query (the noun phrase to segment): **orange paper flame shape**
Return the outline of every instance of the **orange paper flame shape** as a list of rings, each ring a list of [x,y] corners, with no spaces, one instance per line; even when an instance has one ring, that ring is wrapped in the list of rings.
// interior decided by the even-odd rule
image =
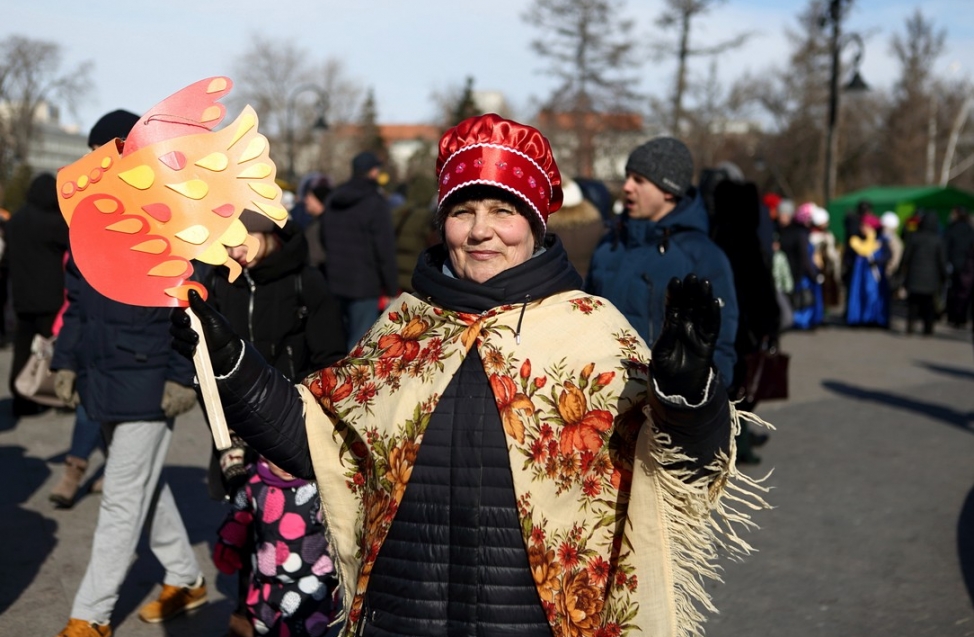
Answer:
[[[58,172],[57,184],[61,211],[69,226],[72,256],[87,281],[103,295],[126,304],[164,307],[187,306],[187,292],[194,288],[205,298],[205,286],[188,280],[194,270],[190,260],[229,267],[231,282],[242,272],[239,264],[229,257],[226,247],[245,245],[252,256],[258,246],[238,219],[245,207],[264,215],[282,227],[288,214],[281,204],[281,189],[275,184],[276,167],[269,157],[267,139],[258,132],[258,118],[250,106],[245,107],[237,119],[219,131],[212,131],[224,118],[227,109],[217,101],[229,92],[233,84],[227,77],[213,77],[192,84],[164,100],[140,118],[124,142],[115,139]]]

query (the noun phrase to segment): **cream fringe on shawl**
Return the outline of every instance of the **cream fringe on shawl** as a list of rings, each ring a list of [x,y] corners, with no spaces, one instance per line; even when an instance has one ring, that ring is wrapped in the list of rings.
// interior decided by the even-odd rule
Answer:
[[[661,632],[654,633],[641,626],[647,634],[667,634],[676,637],[703,636],[706,617],[701,609],[714,613],[718,612],[704,586],[704,579],[722,582],[716,562],[722,550],[731,559],[739,559],[756,550],[738,534],[738,527],[743,530],[758,529],[749,512],[772,508],[761,495],[771,490],[763,484],[771,474],[755,480],[736,469],[736,439],[742,419],[770,429],[775,428],[755,414],[738,410],[731,404],[732,427],[729,454],[722,453],[694,480],[690,470],[671,468],[690,459],[671,446],[669,436],[656,430],[652,436],[640,436],[640,444],[649,444],[649,452],[665,470],[656,470],[657,494],[662,501],[659,509],[664,525],[663,536],[668,538],[668,561],[661,564],[662,578],[657,584],[668,588],[674,601],[670,609],[658,608]],[[337,555],[338,544],[332,536],[338,530],[326,524],[330,551],[342,584],[344,608],[334,622],[342,621],[347,617],[357,575],[354,570],[358,563],[351,555]],[[312,444],[323,442],[327,434],[326,417],[305,387],[298,386],[310,418],[317,425],[308,428]],[[362,520],[357,511],[326,511],[324,516],[333,520]],[[631,530],[638,537],[638,521]],[[652,584],[643,579],[643,586]]]
[[[703,586],[705,578],[720,581],[717,554],[727,552],[732,557],[744,556],[753,549],[737,532],[755,527],[748,512],[768,507],[761,494],[768,491],[760,482],[739,473],[735,465],[736,449],[733,438],[740,430],[741,418],[766,426],[760,418],[731,407],[732,430],[727,453],[716,458],[699,476],[679,466],[688,457],[672,447],[668,436],[656,430],[650,418],[637,437],[625,532],[624,561],[639,582],[635,606],[627,588],[610,585],[604,608],[606,613],[622,612],[627,634],[643,634],[661,637],[701,635],[705,612],[716,610]],[[599,368],[616,369],[617,355],[605,354],[621,347],[618,333],[631,329],[616,309],[582,293],[563,293],[532,304],[533,321],[519,325],[523,308],[504,309],[484,319],[481,349],[489,347],[506,355],[513,371],[532,358],[543,361],[554,341],[579,343],[576,359],[597,361]],[[305,404],[308,437],[330,536],[329,541],[341,579],[347,617],[363,575],[360,543],[365,521],[361,501],[346,488],[349,467],[339,460],[344,440],[306,386],[298,386]],[[449,368],[433,382],[421,384],[421,391],[408,401],[380,400],[368,418],[387,429],[381,435],[402,435],[402,424],[411,419],[415,404],[441,392],[463,357],[449,356]],[[550,533],[571,531],[578,509],[577,500],[549,500],[534,507]],[[404,295],[401,310],[433,326],[423,338],[445,335],[457,319],[446,316],[442,319],[420,300]],[[553,335],[548,327],[574,309],[575,302],[587,304],[592,312],[564,324],[571,329]],[[526,493],[556,495],[552,485],[521,476],[521,489]],[[404,328],[388,319],[376,329],[373,340],[387,333],[398,333]],[[443,339],[443,348],[470,347],[469,339],[453,336]],[[633,354],[648,364],[649,349],[633,340]],[[627,376],[617,373],[613,380],[622,396]],[[576,634],[578,626],[555,628],[555,635]],[[553,409],[537,402],[534,409]],[[595,550],[610,550],[604,543]],[[603,541],[606,534],[596,528]]]
[[[655,435],[639,439],[641,444],[650,444],[649,452],[666,471],[657,471],[658,494],[666,506],[660,507],[669,543],[669,562],[665,577],[673,588],[675,600],[668,633],[679,637],[704,636],[703,623],[707,620],[701,608],[713,613],[718,613],[704,587],[704,579],[722,582],[716,561],[722,551],[732,559],[738,560],[754,551],[753,547],[739,535],[739,530],[754,530],[758,528],[748,512],[771,508],[762,495],[771,489],[763,485],[770,473],[757,480],[739,472],[736,467],[736,437],[740,432],[742,419],[773,430],[772,425],[754,414],[738,410],[731,404],[731,434],[729,454],[721,452],[699,477],[693,478],[693,470],[673,468],[677,464],[691,459],[672,446],[668,435],[654,430]]]

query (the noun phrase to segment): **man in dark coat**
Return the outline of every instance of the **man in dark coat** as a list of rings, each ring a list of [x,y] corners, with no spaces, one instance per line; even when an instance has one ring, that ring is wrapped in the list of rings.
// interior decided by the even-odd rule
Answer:
[[[961,275],[967,255],[974,243],[974,231],[968,211],[962,207],[956,207],[951,211],[949,224],[944,233],[944,240],[946,257],[950,271],[950,279],[947,297],[946,307],[948,323],[956,327],[964,327],[969,319],[970,309],[970,299],[961,280]]]
[[[618,228],[605,236],[593,255],[585,286],[587,291],[607,298],[623,313],[646,343],[653,343],[659,335],[663,322],[667,283],[674,277],[682,279],[691,272],[712,282],[714,294],[721,301],[721,323],[714,360],[725,386],[731,386],[736,358],[734,344],[737,330],[738,310],[732,271],[726,256],[709,238],[708,216],[701,197],[691,185],[693,162],[688,147],[674,138],[658,137],[635,149],[629,157],[626,168],[627,175],[623,191],[626,209]]]
[[[940,293],[947,276],[947,262],[942,238],[939,235],[939,224],[936,214],[928,210],[921,217],[917,230],[908,237],[899,270],[907,296],[907,333],[913,333],[916,319],[920,319],[923,325],[923,334],[928,335],[932,334],[935,317],[935,296]]]
[[[36,334],[50,338],[55,319],[64,303],[64,260],[68,245],[68,227],[59,211],[55,176],[49,173],[40,173],[29,185],[25,204],[11,217],[6,227],[6,249],[4,257],[8,266],[13,298],[12,302],[17,321],[10,385],[15,416],[36,413],[43,407],[16,393],[13,381],[29,359],[32,340]]]
[[[381,296],[395,296],[398,292],[395,240],[391,213],[387,202],[379,189],[377,180],[381,170],[381,162],[376,155],[368,151],[357,154],[352,162],[352,179],[336,188],[328,198],[321,224],[322,242],[327,256],[326,271],[329,288],[341,304],[348,348],[352,348],[379,316],[379,301]]]

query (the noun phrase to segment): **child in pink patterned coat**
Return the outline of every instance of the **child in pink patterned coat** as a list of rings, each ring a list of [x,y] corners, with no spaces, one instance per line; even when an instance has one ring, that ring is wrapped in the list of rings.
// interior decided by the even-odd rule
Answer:
[[[249,478],[233,499],[232,509],[219,529],[213,556],[217,569],[230,575],[241,568],[244,559],[251,560],[251,579],[247,595],[247,612],[256,634],[284,637],[318,637],[325,634],[334,615],[332,594],[338,585],[333,563],[328,554],[316,483],[297,478],[263,458],[251,466]]]

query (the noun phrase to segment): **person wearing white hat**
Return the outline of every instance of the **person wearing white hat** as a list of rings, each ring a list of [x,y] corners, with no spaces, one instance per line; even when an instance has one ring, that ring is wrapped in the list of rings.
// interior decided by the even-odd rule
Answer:
[[[900,225],[900,221],[899,217],[895,212],[887,211],[881,215],[880,220],[882,227],[882,236],[886,239],[890,252],[890,259],[886,267],[887,275],[891,277],[896,272],[902,258],[904,248],[904,244],[897,231]]]
[[[811,223],[809,240],[813,247],[813,260],[819,271],[819,281],[821,285],[823,304],[823,314],[827,309],[838,305],[840,301],[839,284],[838,275],[841,268],[841,258],[836,243],[836,238],[829,228],[830,216],[827,210],[814,204],[811,216]]]

